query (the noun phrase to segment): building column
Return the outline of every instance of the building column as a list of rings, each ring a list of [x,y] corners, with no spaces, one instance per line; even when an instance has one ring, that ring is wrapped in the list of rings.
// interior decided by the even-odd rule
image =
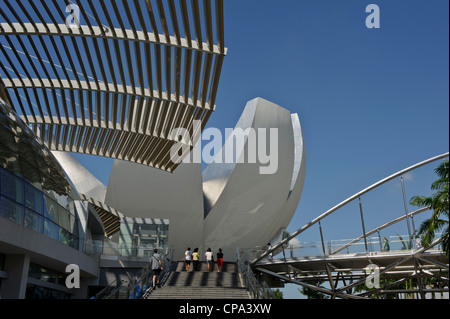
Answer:
[[[5,259],[4,271],[8,273],[8,278],[2,280],[2,284],[0,294],[3,299],[25,299],[26,289],[28,278],[28,274],[30,263],[30,256],[26,255],[7,255]]]

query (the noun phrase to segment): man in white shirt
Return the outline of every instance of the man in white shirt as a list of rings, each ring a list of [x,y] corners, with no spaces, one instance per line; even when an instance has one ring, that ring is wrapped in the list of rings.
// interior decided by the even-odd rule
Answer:
[[[211,248],[208,248],[206,253],[205,254],[206,261],[209,273],[210,272],[211,272],[213,268],[214,259],[213,254],[211,250]]]
[[[192,259],[192,255],[191,248],[188,248],[186,252],[185,253],[185,257],[184,262],[185,260],[186,271],[189,271],[190,267],[190,264]]]

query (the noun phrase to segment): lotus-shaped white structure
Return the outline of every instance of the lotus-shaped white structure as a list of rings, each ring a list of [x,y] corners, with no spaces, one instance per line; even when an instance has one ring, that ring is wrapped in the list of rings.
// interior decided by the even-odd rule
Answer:
[[[177,258],[182,258],[186,247],[197,248],[204,251],[208,248],[215,250],[222,248],[225,254],[225,260],[234,260],[236,247],[246,247],[263,246],[281,234],[286,229],[295,213],[302,193],[305,176],[305,151],[302,132],[298,115],[261,98],[257,98],[248,103],[236,127],[214,159],[202,172],[202,163],[194,163],[193,158],[199,158],[203,151],[197,146],[189,157],[172,173],[126,161],[115,160],[106,191],[99,191],[98,181],[94,177],[84,173],[82,179],[76,176],[83,172],[69,153],[56,153],[58,158],[76,187],[78,179],[84,182],[79,186],[83,188],[84,195],[115,209],[127,217],[151,219],[166,219],[170,220],[169,233],[169,245],[175,248]]]

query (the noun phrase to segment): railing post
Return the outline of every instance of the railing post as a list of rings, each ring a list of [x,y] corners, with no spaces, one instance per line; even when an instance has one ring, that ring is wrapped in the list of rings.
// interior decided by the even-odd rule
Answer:
[[[414,216],[412,215],[410,216],[411,220],[413,229],[413,235],[417,234],[416,233],[416,230],[414,220]]]
[[[359,199],[359,203],[360,213],[362,225],[364,239],[366,252],[368,252],[368,248],[366,234],[364,219],[363,215],[362,202],[360,196]]]
[[[409,241],[412,248],[412,237],[409,220],[408,213],[408,209],[406,199],[406,194],[405,189],[403,176],[401,176],[401,184],[402,188],[403,198],[405,209],[406,221],[408,229]]]
[[[377,233],[378,232],[379,241],[380,247],[380,253],[383,249],[382,248],[382,243],[380,231],[378,229]]]
[[[324,242],[322,229],[321,225],[321,221],[319,221],[319,227],[321,239],[322,247],[324,256],[326,257],[325,245]]]

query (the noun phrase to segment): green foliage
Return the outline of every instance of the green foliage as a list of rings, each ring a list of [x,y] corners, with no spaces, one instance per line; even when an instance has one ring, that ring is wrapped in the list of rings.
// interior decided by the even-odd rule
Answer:
[[[298,291],[309,299],[330,299],[330,296],[328,295],[315,290],[304,287],[302,287],[298,289]],[[322,287],[322,283],[323,283],[327,280],[320,279],[316,279],[308,283],[318,287]]]
[[[272,291],[275,297],[275,299],[284,299],[283,292],[279,289],[272,289]]]
[[[426,247],[430,245],[438,232],[443,231],[442,235],[443,239],[442,246],[445,253],[449,256],[449,161],[445,160],[434,170],[438,176],[438,179],[432,183],[431,188],[435,192],[431,197],[421,196],[415,196],[411,198],[410,203],[411,205],[419,207],[430,207],[433,211],[432,217],[424,221],[419,228],[419,234],[421,237],[423,246]]]

